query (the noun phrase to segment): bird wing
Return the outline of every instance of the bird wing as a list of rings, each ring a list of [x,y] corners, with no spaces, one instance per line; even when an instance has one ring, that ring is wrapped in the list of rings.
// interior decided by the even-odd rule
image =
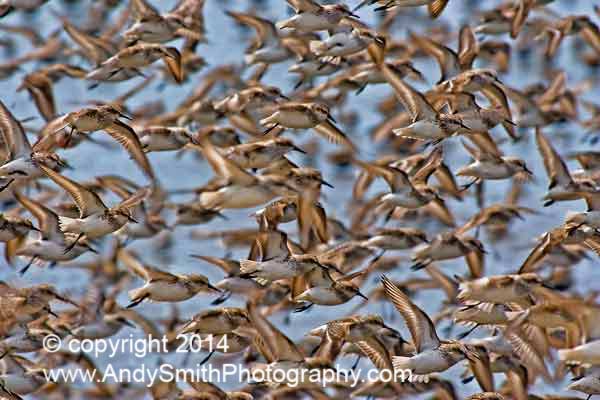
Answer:
[[[431,18],[437,18],[442,13],[448,3],[449,0],[434,0],[428,4],[428,11],[431,17]]]
[[[40,203],[20,194],[15,191],[14,194],[16,200],[24,207],[38,220],[41,233],[43,238],[49,240],[59,242],[64,242],[64,235],[59,226],[59,220],[57,214]]]
[[[171,282],[177,281],[177,277],[172,274],[144,264],[139,260],[135,254],[124,248],[118,249],[117,259],[125,265],[129,271],[140,277],[142,279],[148,282],[155,280],[163,280]]]
[[[397,96],[403,105],[410,113],[414,121],[427,118],[428,119],[432,119],[436,117],[437,113],[435,110],[422,94],[416,90],[410,85],[406,83],[391,69],[385,64],[385,63],[381,65],[381,70],[385,78],[394,90]]]
[[[23,88],[27,89],[34,101],[38,110],[47,122],[54,118],[56,113],[55,103],[52,88],[52,80],[42,72],[37,73],[33,73],[25,77],[21,86],[17,91]]]
[[[415,41],[416,45],[429,55],[434,57],[438,61],[441,72],[441,76],[439,82],[445,81],[459,74],[461,70],[458,54],[449,48],[433,40],[426,37],[410,33],[410,38]]]
[[[130,126],[116,119],[111,125],[104,129],[107,133],[123,146],[128,153],[135,161],[139,165],[143,171],[150,179],[154,180],[154,172],[145,152],[144,151],[137,135]]]
[[[254,303],[249,302],[247,306],[249,318],[253,326],[257,331],[260,337],[262,337],[265,346],[277,361],[295,361],[299,362],[304,361],[304,356],[292,340],[291,340],[268,321],[262,314]]]
[[[237,183],[246,186],[250,186],[256,182],[256,178],[237,165],[236,163],[222,156],[214,147],[207,136],[200,141],[200,150],[212,168],[216,175],[230,183]]]
[[[76,204],[80,212],[80,218],[85,218],[91,214],[104,213],[107,208],[98,195],[92,191],[86,188],[82,185],[56,172],[42,164],[37,165],[51,180],[68,192]]]
[[[373,342],[361,341],[356,342],[356,344],[359,348],[371,361],[379,370],[390,370],[390,371],[394,369],[391,358],[384,344],[380,342],[377,338],[373,337],[381,346],[376,347]]]
[[[348,138],[346,134],[337,127],[332,121],[326,121],[313,128],[317,133],[325,138],[330,142],[336,144],[342,144],[346,146],[356,153],[357,149],[353,142]]]
[[[552,248],[551,237],[551,233],[546,233],[543,238],[534,248],[523,263],[519,269],[518,273],[520,274],[529,272],[533,271],[535,267],[541,260],[544,256],[550,252]]]
[[[414,304],[411,301],[406,295],[383,274],[382,281],[386,295],[392,302],[404,319],[411,333],[417,353],[431,349],[435,349],[439,347],[440,341],[435,330],[435,326],[427,314]]]
[[[321,6],[313,0],[286,0],[289,6],[293,8],[296,13],[300,13],[304,12],[315,13],[321,10]]]
[[[2,101],[0,101],[0,127],[4,140],[8,146],[8,150],[12,159],[21,156],[29,156],[32,151],[31,146],[26,136],[23,128],[19,121],[18,122]]]
[[[114,208],[124,210],[132,208],[138,205],[146,198],[151,194],[151,189],[146,187],[139,189],[135,192],[127,197],[123,200]]]
[[[479,51],[478,43],[473,31],[469,25],[464,25],[460,28],[459,37],[459,46],[458,53],[459,63],[462,69],[471,69],[473,62]]]
[[[556,151],[548,139],[543,134],[539,128],[536,128],[536,140],[538,149],[543,159],[545,169],[550,180],[550,188],[557,184],[566,185],[572,184],[572,178],[568,169],[564,161]]]
[[[388,184],[392,192],[396,192],[406,187],[412,188],[411,182],[408,176],[405,172],[398,168],[377,165],[372,163],[368,163],[354,158],[354,162],[366,171],[367,173],[383,177]]]
[[[160,14],[157,9],[144,0],[130,0],[130,7],[132,14],[133,18],[139,21],[144,20],[152,20],[161,19]]]
[[[276,41],[278,38],[278,34],[275,25],[270,21],[251,14],[242,13],[231,11],[227,11],[226,14],[235,19],[240,24],[248,26],[256,31],[257,35],[250,49],[248,50],[253,51],[262,47],[267,43]]]

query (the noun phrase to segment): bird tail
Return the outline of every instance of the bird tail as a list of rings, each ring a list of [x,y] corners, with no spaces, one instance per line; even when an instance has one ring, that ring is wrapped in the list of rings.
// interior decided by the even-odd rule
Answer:
[[[81,221],[77,219],[68,217],[60,216],[59,219],[59,224],[60,228],[63,232],[67,232],[78,233],[81,225]]]
[[[240,268],[241,276],[248,276],[252,274],[257,271],[259,263],[255,261],[249,260],[244,260],[240,261]]]
[[[316,40],[312,40],[314,41],[310,41],[309,46],[311,53],[318,55],[319,55],[325,51],[325,45],[322,41]]]
[[[561,349],[559,350],[558,351],[558,356],[559,360],[564,361],[568,361],[572,359],[575,359],[577,355],[577,350],[575,349]]]
[[[402,370],[410,370],[410,357],[398,356],[393,356],[392,359],[392,363],[395,371]]]
[[[288,25],[289,21],[289,20],[285,19],[287,20],[280,21],[275,24],[276,28],[279,29],[283,29],[289,27],[287,26],[292,27]]]
[[[255,55],[253,54],[246,54],[244,57],[244,59],[245,63],[249,65],[254,63],[255,61]]]

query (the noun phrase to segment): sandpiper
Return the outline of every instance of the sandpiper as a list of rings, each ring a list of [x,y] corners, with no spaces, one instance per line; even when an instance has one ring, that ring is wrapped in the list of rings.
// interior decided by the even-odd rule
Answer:
[[[240,24],[249,26],[256,31],[256,36],[250,46],[246,51],[246,55],[244,59],[247,64],[264,63],[270,64],[280,62],[289,58],[292,54],[293,46],[295,39],[291,38],[285,38],[280,36],[276,27],[271,21],[254,15],[230,11],[226,13]]]
[[[126,265],[128,269],[141,278],[145,280],[145,284],[143,287],[131,290],[129,294],[131,301],[127,308],[131,308],[137,306],[145,300],[149,300],[153,302],[178,302],[187,300],[193,297],[200,292],[205,291],[210,291],[221,292],[221,290],[211,285],[207,277],[200,274],[173,274],[151,266],[142,263],[137,259],[136,255],[125,249],[121,249],[118,254],[118,259]]]
[[[465,148],[473,158],[474,162],[459,169],[456,173],[457,176],[466,176],[473,177],[475,182],[483,180],[498,180],[507,179],[515,176],[515,178],[521,177],[523,180],[534,175],[527,167],[526,163],[521,159],[517,157],[507,156],[472,147],[465,142],[462,143]]]
[[[132,119],[111,105],[106,105],[102,106],[85,108],[77,111],[71,112],[61,117],[59,124],[60,126],[54,133],[62,131],[66,126],[71,128],[70,137],[74,131],[79,132],[93,132],[99,130],[104,130],[112,137],[123,146],[128,153],[138,164],[149,178],[154,178],[154,173],[140,142],[138,137],[130,126],[122,122],[119,118]]]
[[[394,132],[397,135],[425,141],[439,142],[448,137],[457,133],[467,133],[472,129],[464,124],[459,116],[448,114],[442,114],[435,110],[429,102],[423,95],[402,79],[384,63],[380,63],[380,67],[383,74],[412,118],[412,122],[409,126],[395,129]]]
[[[459,287],[458,300],[462,302],[486,302],[499,304],[503,304],[510,301],[520,302],[529,301],[530,296],[544,284],[542,280],[536,273],[525,273],[519,274],[499,275],[484,277],[468,281],[461,281]]]
[[[293,342],[263,316],[257,306],[251,302],[247,304],[248,315],[252,325],[256,330],[258,334],[255,340],[255,344],[259,342],[259,350],[267,360],[267,364],[257,363],[253,366],[253,370],[261,370],[266,368],[273,369],[278,369],[286,371],[297,370],[332,369],[331,363],[337,354],[330,352],[323,354],[319,352],[313,357],[306,357]],[[336,330],[329,330],[329,334],[324,337],[322,341],[333,342],[332,345],[323,346],[323,348],[340,348],[334,343],[339,343],[340,339]],[[304,376],[300,383],[308,381]]]
[[[391,193],[383,194],[378,200],[380,210],[388,212],[388,220],[396,207],[401,207],[409,209],[416,209],[422,207],[435,200],[443,202],[436,190],[426,184],[428,174],[420,174],[410,179],[406,172],[398,168],[389,166],[379,166],[375,164],[364,162],[356,159],[355,162],[369,173],[375,175],[383,177],[390,189]],[[439,161],[433,160],[432,163]]]
[[[411,269],[417,270],[425,267],[434,261],[451,259],[461,257],[466,257],[472,276],[477,278],[483,276],[483,256],[486,252],[481,242],[473,237],[460,236],[452,232],[446,232],[438,235],[429,243],[416,248],[412,257],[414,263]]]
[[[247,169],[258,169],[268,167],[274,161],[280,158],[291,151],[296,151],[300,153],[306,154],[306,152],[294,144],[290,139],[284,138],[277,138],[268,140],[241,144],[231,147],[225,151],[225,157],[231,160],[241,167]]]
[[[102,62],[99,67],[91,71],[86,75],[86,79],[97,81],[109,81],[115,76],[125,71],[129,71],[141,76],[145,76],[139,69],[149,65],[160,59],[163,59],[173,77],[177,83],[181,83],[184,78],[184,73],[181,62],[181,53],[174,47],[170,47],[159,44],[145,43],[141,43],[123,49],[113,56]],[[90,88],[95,88],[99,83],[93,83]]]
[[[22,238],[26,236],[28,232],[39,230],[33,224],[30,220],[22,218],[9,215],[2,214],[0,217],[0,242],[8,242],[14,239],[18,238]]]
[[[249,112],[268,105],[273,105],[282,100],[291,100],[286,96],[284,95],[278,87],[261,85],[257,85],[246,88],[227,96],[221,100],[214,103],[215,110],[223,114],[230,113],[234,113]]]
[[[384,250],[402,250],[412,248],[420,244],[429,243],[425,232],[418,229],[410,228],[405,228],[387,229],[383,228],[377,230],[376,233],[364,241],[365,246],[374,246]]]
[[[0,167],[0,176],[10,178],[8,182],[0,190],[4,190],[9,185],[16,179],[21,178],[29,179],[38,177],[42,175],[37,165],[43,164],[50,168],[55,169],[69,166],[57,154],[45,151],[43,147],[35,145],[31,146],[23,128],[21,124],[12,114],[0,100],[0,128],[5,142],[8,147],[8,152],[9,160]]]
[[[329,267],[322,265],[316,256],[309,254],[295,255],[297,254],[284,254],[278,257],[269,259],[265,261],[240,260],[240,276],[246,278],[260,278],[269,281],[292,278],[310,272],[315,269],[320,269],[327,270]]]
[[[346,135],[335,125],[335,121],[331,115],[328,105],[317,103],[303,103],[289,102],[278,105],[275,112],[259,121],[263,125],[268,126],[268,131],[280,126],[287,128],[298,129],[307,129],[314,128],[316,132],[335,144],[343,144],[355,150],[354,145]]]
[[[232,161],[222,156],[214,147],[207,138],[203,138],[201,144],[201,151],[219,178],[220,183],[213,188],[201,192],[199,197],[200,205],[206,209],[215,210],[231,208],[247,208],[261,205],[280,195],[289,195],[296,190],[288,184],[284,178],[273,175],[251,175]]]
[[[185,324],[181,327],[178,333],[183,334],[187,333],[226,334],[240,327],[246,327],[250,325],[250,320],[247,312],[245,309],[233,307],[224,307],[220,308],[204,310],[195,315]]]
[[[441,14],[450,0],[363,0],[355,9],[355,10],[367,4],[373,5],[371,4],[379,3],[383,5],[376,7],[374,11],[380,11],[392,9],[396,7],[415,7],[427,5],[428,11],[431,18],[437,18]]]
[[[288,4],[294,9],[295,15],[288,19],[276,23],[276,27],[280,29],[291,28],[299,32],[311,32],[335,29],[343,18],[352,17],[358,18],[347,6],[343,4],[321,5],[312,0],[287,0]]]
[[[418,307],[397,287],[386,277],[386,276],[382,276],[382,282],[388,297],[403,317],[410,331],[415,347],[416,355],[411,357],[397,356],[392,357],[393,366],[395,370],[410,369],[416,381],[421,376],[426,376],[432,373],[444,371],[456,363],[468,357],[473,357],[472,352],[466,345],[456,341],[443,341],[438,338],[434,325],[430,318]]]
[[[564,161],[557,152],[545,135],[538,129],[536,132],[536,140],[539,151],[543,158],[546,172],[550,180],[548,187],[548,192],[544,197],[545,202],[543,206],[548,206],[557,201],[566,201],[580,199],[582,196],[581,192],[594,190],[593,185],[592,187],[584,181],[580,182],[574,181]]]
[[[113,313],[102,313],[90,321],[86,321],[79,326],[71,330],[71,334],[78,339],[99,339],[111,337],[121,331],[126,326],[132,328],[136,327],[124,316],[122,312],[117,311]]]
[[[71,251],[78,242],[84,235],[89,239],[101,237],[117,230],[128,222],[136,223],[130,215],[130,209],[135,206],[145,198],[148,194],[148,190],[144,188],[135,193],[129,198],[123,201],[116,206],[111,208],[106,207],[98,195],[80,184],[64,176],[59,174],[44,166],[41,167],[45,174],[58,185],[62,187],[73,199],[79,211],[79,218],[74,218],[59,216],[59,222],[61,231],[78,235],[75,241],[65,249],[65,253]]]
[[[295,312],[301,312],[306,310],[315,304],[320,305],[332,306],[346,303],[357,295],[365,300],[369,300],[360,290],[358,286],[351,281],[363,274],[363,271],[346,275],[338,278],[333,278],[328,270],[316,271],[312,270],[307,279],[308,288],[292,298],[296,302],[304,302],[304,304],[296,309]]]
[[[354,19],[346,18],[339,23],[337,28],[332,35],[323,40],[314,40],[310,42],[310,52],[319,57],[327,56],[336,57],[343,57],[355,54],[368,48],[377,47],[384,47],[386,41],[374,31],[367,26]]]
[[[15,192],[14,196],[18,202],[29,211],[39,222],[41,237],[36,239],[28,239],[21,247],[17,249],[15,254],[19,256],[27,256],[31,257],[30,262],[20,272],[24,274],[36,259],[50,261],[51,265],[63,261],[71,261],[87,251],[96,252],[86,241],[79,239],[75,244],[76,236],[72,234],[66,234],[62,232],[59,226],[59,218],[54,212],[38,202],[21,195]],[[64,251],[71,247],[71,251]]]
[[[123,37],[127,40],[130,45],[138,42],[163,43],[168,42],[180,37],[197,42],[204,41],[204,24],[202,16],[202,10],[205,2],[201,0],[185,0],[179,1],[175,7],[169,12],[162,15],[152,6],[144,0],[136,0],[132,2],[132,9],[135,20],[134,24],[123,33]]]
[[[155,126],[149,126],[136,130],[139,137],[140,144],[145,152],[170,151],[182,149],[187,144],[193,142],[192,134],[187,128],[181,127]]]

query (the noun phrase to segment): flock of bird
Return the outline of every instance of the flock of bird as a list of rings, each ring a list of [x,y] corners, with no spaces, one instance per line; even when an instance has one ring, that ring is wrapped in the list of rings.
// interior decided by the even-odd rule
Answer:
[[[0,94],[0,129],[2,142],[0,240],[5,244],[0,286],[0,399],[40,398],[267,399],[417,398],[454,399],[577,399],[547,391],[600,396],[600,306],[592,279],[576,273],[575,266],[584,259],[596,264],[600,255],[600,151],[567,152],[555,128],[571,123],[569,134],[593,145],[600,125],[600,105],[582,99],[596,85],[594,73],[600,62],[600,6],[590,15],[560,15],[552,9],[553,0],[506,0],[482,10],[478,1],[436,0],[367,0],[350,4],[321,4],[316,0],[288,0],[290,18],[271,21],[267,5],[248,0],[246,12],[226,10],[227,24],[241,26],[250,44],[237,64],[207,65],[202,48],[220,33],[205,30],[204,0],[182,0],[167,13],[148,0],[97,0],[86,6],[88,14],[77,20],[61,10],[77,1],[0,0],[0,78],[20,81],[17,92]],[[42,340],[51,333],[65,340],[115,338],[132,331],[168,340],[170,350],[180,345],[182,333],[228,339],[228,350],[213,349],[201,363],[237,362],[253,369],[334,369],[344,358],[357,357],[354,365],[383,370],[411,369],[411,381],[365,381],[354,387],[342,381],[330,383],[240,382],[233,392],[214,381],[158,382],[149,388],[131,383],[98,381],[82,385],[46,380],[43,370],[68,367],[100,370],[88,353],[45,352]],[[132,248],[133,242],[146,241],[164,253],[175,231],[205,224],[210,228],[191,233],[195,241],[220,241],[226,254],[202,254],[201,245],[189,250],[193,273],[177,273],[177,268]],[[177,170],[180,157],[193,154],[212,168],[210,179],[181,167],[180,179],[189,185],[206,182],[188,193],[190,201],[180,202],[152,161],[155,152],[171,152],[170,168]],[[85,181],[74,179],[67,155],[92,150],[104,159],[125,151],[129,168]],[[518,230],[537,231],[526,220],[536,214],[556,226],[536,239],[524,261],[503,253],[501,274],[485,271]],[[91,97],[98,87],[119,87],[129,80],[140,82],[115,99],[81,103],[53,87],[61,79],[82,81]],[[51,284],[22,285],[37,267],[50,269],[66,287],[74,268],[86,270],[85,296],[62,293]],[[534,85],[518,87],[506,77],[526,71],[528,62],[541,64],[544,75]],[[127,104],[157,82],[181,98],[154,98],[137,108]],[[468,3],[472,14],[457,31],[443,19],[459,3]],[[373,85],[388,91],[376,110],[349,107],[368,95]],[[288,89],[270,84],[268,74],[282,62],[295,83]],[[29,21],[39,11],[61,26],[45,38]],[[548,188],[535,207],[522,206],[523,194],[540,182]],[[194,302],[197,295],[213,301],[189,316],[180,315],[181,302]],[[26,99],[24,90],[40,114],[29,118],[15,113],[15,104]],[[328,174],[336,175],[334,192],[348,192],[348,205],[330,200]],[[424,75],[416,65],[424,59],[438,63],[440,73]],[[236,209],[248,209],[252,229],[227,215]],[[320,326],[294,323],[298,312],[320,317]],[[524,159],[509,154],[533,141],[538,149]],[[424,294],[443,297],[437,310],[427,314]],[[567,71],[587,71],[585,81],[569,86]],[[505,200],[489,205],[489,198],[502,187],[510,188]],[[373,129],[351,132],[366,117],[379,121]],[[569,201],[573,210],[562,216],[551,210]],[[462,202],[469,213],[463,221],[452,209]],[[169,303],[167,319],[158,319],[159,303]],[[72,99],[70,112],[56,106],[64,96]],[[535,158],[542,159],[545,172],[526,165]],[[297,144],[303,131],[317,135],[302,145]],[[577,159],[582,168],[570,171],[566,157]],[[225,273],[222,281],[210,280],[215,267]],[[297,324],[296,341],[282,333]],[[471,163],[455,168],[459,157],[471,157]],[[465,366],[462,373],[445,372],[457,364]],[[194,87],[186,96],[181,86]],[[366,314],[364,307],[383,311]],[[234,229],[217,229],[222,223]]]

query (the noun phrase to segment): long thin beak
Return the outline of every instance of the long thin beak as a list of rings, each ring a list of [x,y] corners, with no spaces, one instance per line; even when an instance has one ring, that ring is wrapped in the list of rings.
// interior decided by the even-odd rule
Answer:
[[[336,124],[337,124],[337,121],[329,114],[327,117],[327,119]]]
[[[296,146],[295,147],[294,145],[293,150],[299,152],[303,154],[307,154],[306,151],[305,151],[302,149]]]
[[[336,266],[332,264],[326,264],[328,265],[321,264],[319,263],[320,266],[325,269],[331,269],[338,273],[342,274],[343,276],[343,272]]]
[[[123,323],[123,324],[135,329],[137,328],[133,323],[126,319],[124,318],[119,319],[119,321]]]
[[[519,219],[522,220],[524,220],[523,216],[520,213],[516,212],[518,213],[514,213],[514,216]]]
[[[136,223],[136,224],[139,222],[130,216],[128,215],[126,216],[129,222]]]
[[[41,230],[34,226],[31,226],[30,229],[34,231],[41,232]]]
[[[289,101],[291,100],[288,96],[281,94],[279,96],[284,99]]]
[[[357,291],[356,295],[368,301],[368,297],[367,297],[359,291]]]
[[[533,172],[526,167],[524,167],[525,172],[529,174],[529,175],[533,175]]]
[[[333,188],[335,187],[326,181],[322,179],[320,179],[320,183],[331,188]]]
[[[459,120],[458,124],[463,128],[467,130],[471,130],[470,128],[461,122]]]
[[[95,249],[91,247],[88,247],[88,250],[93,253],[95,254],[99,254],[99,252]]]
[[[79,307],[79,305],[73,301],[67,298],[57,294],[54,295],[56,299],[64,303],[70,304],[75,306],[78,307]]]
[[[222,293],[222,290],[216,287],[209,283],[208,282],[207,287],[210,289],[219,293]]]
[[[65,161],[62,161],[59,163],[61,167],[66,169],[68,170],[72,170],[74,169],[69,163]]]
[[[360,19],[360,15],[359,17],[358,15],[353,13],[354,12],[350,12],[348,15],[351,17],[355,18]]]
[[[53,134],[55,134],[68,127],[71,124],[66,124],[62,126],[54,131]]]

